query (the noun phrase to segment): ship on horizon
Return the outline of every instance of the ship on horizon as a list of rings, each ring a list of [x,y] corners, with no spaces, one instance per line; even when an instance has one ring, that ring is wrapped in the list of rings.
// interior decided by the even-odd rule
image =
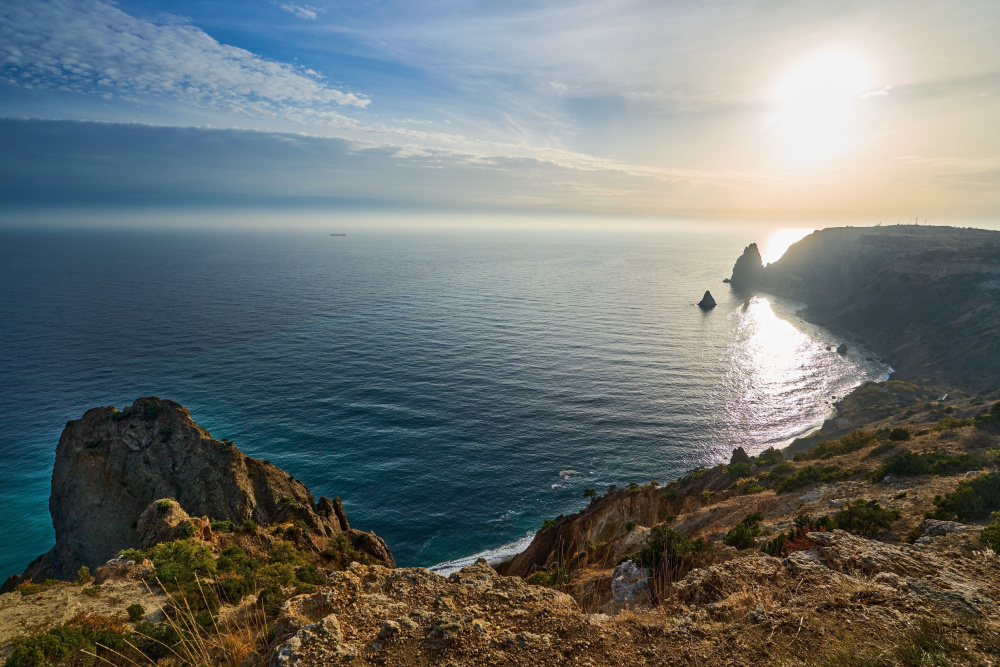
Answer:
[[[346,233],[331,233],[330,236],[337,237],[345,237],[346,235]]]

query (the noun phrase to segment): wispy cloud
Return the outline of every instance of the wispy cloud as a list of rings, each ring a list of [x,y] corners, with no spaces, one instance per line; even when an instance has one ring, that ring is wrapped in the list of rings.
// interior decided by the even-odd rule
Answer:
[[[370,104],[367,97],[332,87],[317,72],[267,60],[244,49],[220,43],[203,31],[175,17],[163,17],[155,20],[130,16],[113,5],[99,0],[53,0],[46,2],[6,3],[0,11],[0,80],[19,86],[118,96],[136,99],[148,96],[170,96],[193,106],[243,115],[272,118],[290,115],[324,121],[350,122],[334,109],[348,107],[362,108]]]
[[[278,6],[283,10],[305,20],[316,20],[318,16],[318,13],[322,11],[322,8],[309,5],[299,5],[291,3],[283,3]]]

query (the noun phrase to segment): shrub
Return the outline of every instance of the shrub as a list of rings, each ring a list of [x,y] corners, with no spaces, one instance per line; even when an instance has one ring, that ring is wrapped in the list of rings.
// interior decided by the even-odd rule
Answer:
[[[571,572],[567,568],[561,567],[556,567],[550,570],[542,570],[534,573],[526,579],[527,583],[535,585],[551,586],[570,583],[572,576]]]
[[[881,507],[877,500],[856,499],[834,515],[834,522],[837,528],[856,534],[870,537],[890,528],[900,517],[900,513],[896,510],[891,510]]]
[[[620,562],[631,560],[641,567],[649,567],[666,576],[672,581],[681,578],[696,565],[699,560],[711,551],[711,546],[701,538],[691,540],[662,525],[653,527],[645,546],[639,551],[621,558]]]
[[[595,489],[590,488],[586,488],[583,493],[583,497],[588,498],[592,501],[596,500],[599,497]]]
[[[991,513],[1000,510],[1000,473],[992,472],[967,480],[961,481],[954,491],[942,497],[934,498],[935,510],[929,513],[929,518],[953,520],[979,519],[989,517]]]
[[[745,462],[739,462],[726,466],[726,473],[732,478],[737,479],[749,477],[752,473],[752,468],[750,464]]]
[[[896,427],[891,430],[888,435],[888,438],[893,441],[906,441],[911,438],[911,434],[909,430],[905,428],[901,427]]]
[[[993,522],[982,529],[980,536],[981,540],[991,548],[995,553],[1000,553],[1000,512],[992,512]]]
[[[938,451],[919,453],[904,451],[888,457],[881,466],[872,473],[873,480],[883,479],[887,475],[906,476],[929,475],[948,475],[971,470],[978,470],[994,464],[995,459],[979,453],[950,454]]]
[[[951,417],[945,417],[938,420],[937,424],[931,429],[936,432],[941,432],[967,426],[971,426],[975,423],[973,419],[959,419]]]
[[[996,402],[992,407],[977,414],[974,418],[974,424],[977,429],[992,431],[1000,430],[1000,402]]]
[[[800,469],[793,474],[778,480],[772,488],[778,494],[815,484],[840,480],[852,476],[855,472],[836,465],[824,466],[815,465]]]
[[[554,528],[556,524],[555,520],[551,519],[546,519],[543,523],[542,528],[543,530],[550,529]]]
[[[606,495],[610,495],[618,491],[618,488],[616,484],[611,484],[607,487],[606,491]]]
[[[821,442],[811,449],[796,453],[792,458],[796,461],[805,461],[830,458],[839,455],[859,450],[878,443],[878,436],[873,432],[858,429],[851,432],[835,440]]]
[[[178,532],[181,538],[184,539],[191,538],[195,532],[195,528],[194,524],[190,521],[185,520],[178,525]]]
[[[625,528],[625,532],[628,533],[638,526],[638,523],[635,521],[630,521],[626,523]]]
[[[92,581],[93,579],[87,566],[81,566],[78,571],[76,580],[78,584],[86,584]]]
[[[158,434],[160,437],[162,442],[168,442],[172,436],[174,432],[174,426],[168,425],[158,429]]]
[[[162,499],[157,501],[156,505],[158,513],[162,514],[166,513],[171,510],[172,503],[172,499]]]
[[[212,530],[225,533],[229,533],[233,532],[233,522],[226,520],[219,520],[211,519],[210,525]]]
[[[242,524],[242,530],[246,532],[255,532],[257,528],[257,524],[251,519],[245,519]]]
[[[773,447],[770,447],[763,451],[756,456],[751,458],[752,462],[759,466],[767,466],[779,464],[785,460],[784,452]]]
[[[66,658],[72,653],[82,649],[100,655],[106,652],[97,645],[119,652],[127,650],[128,628],[110,618],[80,614],[66,624],[32,636],[18,643],[5,663],[5,667],[48,667]]]
[[[170,588],[177,585],[194,581],[196,577],[210,577],[216,572],[216,565],[211,551],[208,546],[190,539],[185,539],[156,545],[145,554],[153,563],[155,570],[155,577],[166,587]]]
[[[735,490],[741,494],[746,495],[754,494],[762,492],[766,490],[766,487],[762,485],[755,478],[745,478],[739,480],[730,486],[731,489]]]
[[[137,603],[130,605],[126,608],[126,612],[130,620],[134,623],[141,621],[145,615],[145,610],[141,604]]]
[[[761,551],[775,557],[786,557],[793,552],[806,550],[812,547],[812,543],[805,536],[811,532],[825,532],[833,527],[833,520],[828,516],[824,516],[814,519],[807,515],[800,515],[794,519],[794,527],[766,542],[761,546]]]
[[[743,550],[755,546],[755,539],[761,532],[759,524],[763,519],[763,514],[758,512],[745,517],[741,522],[728,531],[723,540],[724,544]]]

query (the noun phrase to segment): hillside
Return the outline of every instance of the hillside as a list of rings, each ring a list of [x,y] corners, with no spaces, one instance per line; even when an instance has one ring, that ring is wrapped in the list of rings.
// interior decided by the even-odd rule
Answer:
[[[805,319],[823,325],[877,352],[894,367],[896,380],[931,380],[940,385],[975,391],[1000,385],[1000,232],[944,227],[910,226],[822,229],[793,244],[778,261],[763,267],[756,244],[750,245],[738,260],[729,281],[737,292],[767,292],[807,303],[801,314]]]

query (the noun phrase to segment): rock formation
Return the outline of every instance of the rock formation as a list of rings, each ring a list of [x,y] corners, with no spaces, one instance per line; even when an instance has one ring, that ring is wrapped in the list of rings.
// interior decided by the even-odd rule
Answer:
[[[56,536],[56,546],[27,566],[24,579],[70,578],[82,565],[94,569],[125,548],[148,547],[150,538],[172,536],[170,519],[174,513],[230,521],[237,525],[249,520],[261,525],[289,519],[303,520],[313,534],[331,536],[350,530],[339,498],[314,500],[306,486],[270,463],[244,455],[231,441],[219,441],[195,423],[182,405],[155,397],[145,397],[122,412],[112,407],[94,408],[67,424],[57,446],[49,505]],[[380,558],[392,560],[387,547],[377,537],[371,536],[371,547]],[[160,499],[176,499],[167,513],[160,514],[149,506]]]
[[[697,304],[701,309],[706,311],[715,308],[717,304],[715,300],[711,295],[710,291],[706,291],[701,301]]]
[[[759,287],[763,270],[763,263],[756,243],[752,243],[745,248],[742,255],[736,260],[729,282],[734,289],[741,291],[754,291]]]
[[[828,228],[813,233],[791,246],[779,260],[763,267],[755,245],[748,246],[734,267],[731,280],[734,290],[757,290],[807,303],[800,316],[844,335],[851,335],[876,351],[897,371],[895,377],[910,380],[929,378],[937,382],[977,390],[993,387],[1000,381],[1000,330],[993,325],[1000,317],[1000,231],[921,226],[860,227]]]

